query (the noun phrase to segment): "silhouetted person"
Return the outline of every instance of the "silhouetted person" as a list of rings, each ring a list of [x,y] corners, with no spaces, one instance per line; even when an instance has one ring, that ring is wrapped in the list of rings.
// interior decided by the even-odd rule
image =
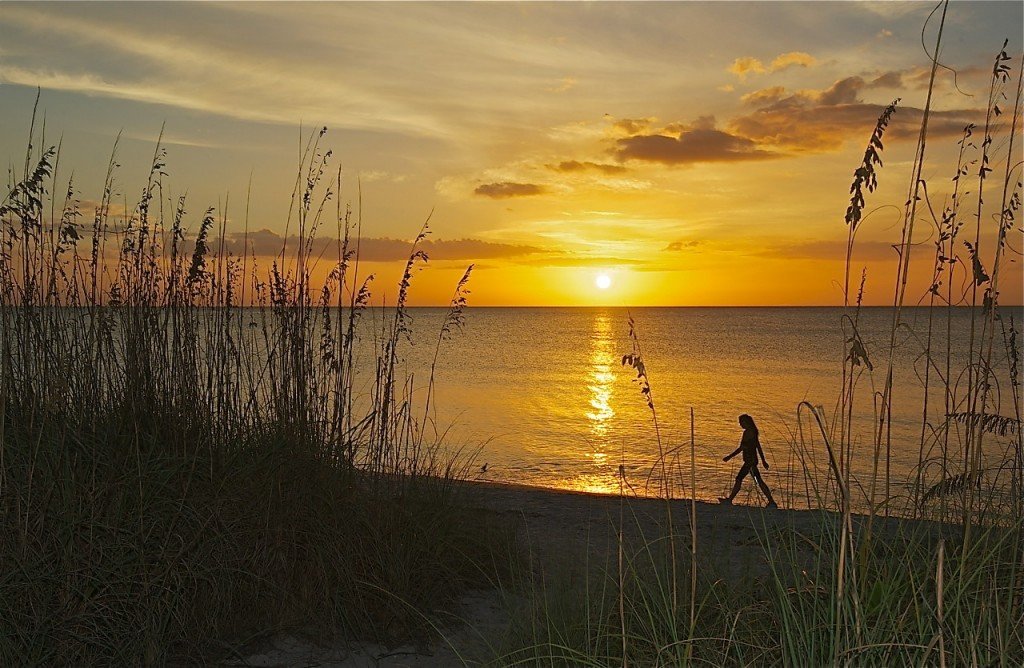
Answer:
[[[728,497],[720,497],[720,501],[725,504],[730,504],[739,492],[743,481],[747,474],[751,474],[768,500],[767,507],[772,508],[777,507],[769,488],[762,478],[758,468],[758,457],[768,471],[769,466],[765,458],[758,436],[758,430],[751,416],[744,414],[739,416],[739,423],[744,429],[740,445],[735,451],[723,458],[726,462],[741,452],[743,456],[743,465],[737,475],[733,489]]]

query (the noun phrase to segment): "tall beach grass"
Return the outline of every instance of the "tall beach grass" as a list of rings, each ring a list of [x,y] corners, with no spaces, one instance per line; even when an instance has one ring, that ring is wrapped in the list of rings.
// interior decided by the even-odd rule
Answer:
[[[334,175],[322,130],[307,138],[285,227],[288,241],[275,258],[256,258],[250,247],[246,202],[242,243],[228,233],[228,206],[195,211],[185,197],[172,196],[167,153],[158,139],[148,176],[133,205],[120,191],[115,144],[101,195],[87,208],[72,178],[62,173],[60,144],[51,146],[33,116],[28,151],[0,206],[0,561],[0,663],[7,665],[159,664],[231,657],[255,639],[285,630],[370,641],[426,636],[436,610],[502,565],[491,557],[506,535],[459,504],[457,485],[472,457],[447,450],[419,412],[400,363],[410,326],[406,305],[415,267],[428,261],[416,238],[374,360],[359,360],[354,350],[359,319],[367,317],[373,278],[359,271],[360,214],[340,204],[341,171]],[[469,272],[459,284],[437,345],[459,325]],[[322,234],[338,238],[327,261],[313,247]],[[367,400],[354,377],[363,368],[372,378]]]

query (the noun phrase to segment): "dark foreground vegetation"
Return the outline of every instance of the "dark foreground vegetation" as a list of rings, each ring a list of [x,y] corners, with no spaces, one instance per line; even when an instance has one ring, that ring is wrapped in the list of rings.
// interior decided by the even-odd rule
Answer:
[[[34,132],[24,170],[0,208],[0,402],[0,664],[156,664],[231,656],[233,649],[263,634],[294,628],[337,636],[384,640],[425,635],[430,614],[470,585],[489,581],[505,538],[459,504],[455,482],[466,462],[425,439],[425,415],[413,416],[409,385],[396,369],[407,328],[405,298],[414,265],[427,259],[414,249],[376,358],[357,362],[353,342],[357,321],[367,309],[370,278],[356,285],[357,243],[348,244],[352,216],[330,202],[336,193],[321,183],[326,163],[317,135],[311,136],[290,223],[301,241],[267,266],[225,247],[226,212],[205,211],[189,234],[185,198],[166,200],[163,150],[157,147],[149,180],[133,209],[118,208],[113,156],[103,195],[92,211],[83,212],[73,183],[59,180],[59,152]],[[342,242],[324,285],[312,289],[310,247],[327,217]],[[360,362],[372,370],[369,398],[356,397],[355,368]],[[459,325],[465,280],[457,290],[441,336]]]
[[[543,569],[513,549],[512,536],[462,499],[467,458],[445,450],[430,422],[430,390],[416,398],[399,362],[410,325],[405,301],[416,269],[427,257],[414,245],[373,359],[356,359],[354,340],[373,285],[358,268],[358,220],[339,204],[319,132],[308,143],[286,229],[299,240],[262,263],[226,241],[227,211],[188,214],[185,200],[168,195],[164,151],[158,145],[147,182],[132,207],[119,207],[114,157],[99,202],[84,209],[74,184],[60,174],[60,154],[34,126],[25,160],[0,209],[0,665],[162,664],[230,659],[255,638],[295,628],[334,637],[385,641],[430,636],[433,614],[471,587],[498,585],[511,602],[509,633],[491,643],[495,663],[527,665],[851,664],[1014,665],[1024,664],[1024,555],[1019,344],[997,297],[1010,234],[1019,232],[1020,83],[1003,51],[996,57],[985,124],[965,128],[955,183],[975,182],[947,207],[931,206],[921,174],[926,155],[928,106],[910,181],[894,293],[893,347],[897,343],[915,223],[936,226],[935,281],[923,304],[973,307],[968,366],[957,370],[951,350],[933,350],[924,331],[925,386],[943,387],[944,405],[924,405],[914,492],[896,508],[889,486],[892,357],[871,360],[857,330],[859,304],[847,265],[843,393],[831,418],[810,403],[798,410],[801,428],[790,446],[804,458],[814,446],[827,451],[828,473],[812,481],[823,505],[833,508],[811,531],[762,529],[753,543],[737,547],[767,564],[741,575],[722,569],[721,553],[704,560],[694,509],[672,511],[694,473],[679,450],[663,449],[658,476],[667,505],[663,534],[627,537],[631,514],[622,511],[612,559]],[[876,391],[878,414],[872,441],[876,474],[869,482],[851,479],[853,407],[857,391]],[[851,254],[895,102],[880,118],[853,183],[847,219]],[[468,270],[453,296],[437,345],[461,322]],[[656,424],[655,404],[637,338],[627,361],[636,371]],[[315,239],[326,230],[339,240],[332,265],[324,270]],[[997,396],[993,361],[1001,353],[1011,380]],[[893,531],[884,516],[897,514],[921,521]],[[851,510],[853,494],[863,494],[871,511],[857,518]],[[365,388],[356,382],[358,368],[370,379]],[[948,322],[936,307],[935,329]]]

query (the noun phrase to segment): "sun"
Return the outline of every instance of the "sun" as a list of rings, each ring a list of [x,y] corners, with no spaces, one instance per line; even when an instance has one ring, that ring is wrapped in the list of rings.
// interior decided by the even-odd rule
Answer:
[[[602,273],[597,275],[595,279],[595,283],[596,287],[602,290],[606,290],[611,286],[612,282],[611,277],[607,274]]]

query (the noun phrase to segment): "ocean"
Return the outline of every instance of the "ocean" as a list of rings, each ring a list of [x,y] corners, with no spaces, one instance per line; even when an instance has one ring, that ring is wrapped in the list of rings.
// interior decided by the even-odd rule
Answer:
[[[427,433],[472,458],[471,478],[591,492],[618,493],[623,478],[627,493],[656,494],[661,460],[669,463],[677,495],[690,495],[691,411],[697,499],[714,500],[730,490],[740,458],[724,463],[721,458],[736,448],[743,433],[736,420],[743,412],[755,418],[770,468],[764,479],[790,507],[819,506],[829,471],[826,447],[806,408],[797,419],[801,401],[820,407],[830,430],[835,429],[843,366],[852,330],[842,308],[468,308],[463,329],[441,343],[435,373],[435,396]],[[950,449],[951,462],[944,473],[937,463],[944,439],[947,339],[951,351],[950,386],[956,389],[951,412],[963,410],[971,329],[970,309],[904,308],[893,359],[894,390],[889,477],[894,501],[907,498],[915,480],[923,428],[927,461],[922,484],[932,484],[963,469],[959,446]],[[885,461],[873,475],[874,418],[887,371],[892,308],[862,308],[858,328],[872,371],[858,365],[853,423],[852,468],[855,503],[863,507],[873,478],[884,489]],[[412,336],[400,348],[403,370],[413,375],[417,398],[423,397],[446,309],[412,308]],[[1015,414],[1005,342],[1011,314],[1020,340],[1021,309],[1005,309],[994,339],[992,413]],[[633,368],[621,363],[637,344],[644,363],[654,408],[649,407]],[[997,468],[1013,437],[987,437],[986,466]],[[380,325],[379,310],[364,316],[362,355],[371,354],[369,331]],[[749,479],[737,503],[762,503]],[[926,424],[922,418],[926,371],[930,390]],[[932,366],[926,361],[930,317]],[[976,337],[980,337],[982,315],[976,310]],[[629,335],[629,318],[635,323],[636,342]]]

